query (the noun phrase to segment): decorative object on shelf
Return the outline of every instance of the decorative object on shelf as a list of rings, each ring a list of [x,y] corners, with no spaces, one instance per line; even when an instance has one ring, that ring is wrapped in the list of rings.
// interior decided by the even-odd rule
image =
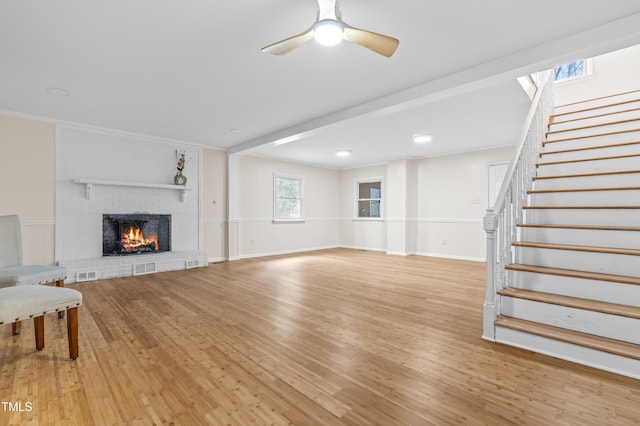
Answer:
[[[184,151],[179,152],[181,153],[176,152],[178,160],[177,165],[177,172],[174,178],[174,184],[179,185],[186,185],[187,181],[187,177],[182,174],[182,172],[185,166],[186,160]]]

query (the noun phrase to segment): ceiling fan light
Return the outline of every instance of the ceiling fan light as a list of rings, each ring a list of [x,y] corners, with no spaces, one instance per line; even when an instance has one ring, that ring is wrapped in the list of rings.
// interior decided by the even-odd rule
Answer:
[[[327,20],[322,20],[316,23],[314,27],[314,39],[320,44],[326,46],[333,46],[341,42],[343,38],[343,25],[338,21],[331,19],[325,19]]]

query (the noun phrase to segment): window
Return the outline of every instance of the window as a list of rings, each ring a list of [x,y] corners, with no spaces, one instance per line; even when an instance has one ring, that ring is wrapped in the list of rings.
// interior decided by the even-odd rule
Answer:
[[[282,175],[274,175],[274,221],[298,221],[303,220],[303,185],[302,178]]]
[[[555,82],[565,81],[587,76],[591,74],[591,60],[579,60],[577,61],[563,65],[554,69],[553,74]]]
[[[356,191],[357,195],[356,208],[356,218],[367,218],[382,219],[382,178],[370,178],[356,181]]]

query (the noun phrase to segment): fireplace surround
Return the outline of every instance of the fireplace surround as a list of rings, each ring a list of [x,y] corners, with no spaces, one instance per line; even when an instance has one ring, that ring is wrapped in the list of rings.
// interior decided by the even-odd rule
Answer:
[[[103,256],[119,256],[149,254],[171,251],[171,215],[165,214],[143,214],[134,213],[130,214],[103,214],[102,234]]]

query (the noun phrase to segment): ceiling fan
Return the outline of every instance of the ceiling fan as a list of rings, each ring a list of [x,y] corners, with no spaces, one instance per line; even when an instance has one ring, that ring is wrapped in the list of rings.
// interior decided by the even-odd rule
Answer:
[[[343,39],[360,45],[386,57],[392,56],[400,41],[395,38],[372,32],[352,27],[342,20],[341,13],[336,0],[318,0],[319,9],[315,23],[305,32],[271,44],[261,49],[262,52],[278,55],[283,55],[298,47],[314,37],[318,43],[329,46],[337,44]]]

